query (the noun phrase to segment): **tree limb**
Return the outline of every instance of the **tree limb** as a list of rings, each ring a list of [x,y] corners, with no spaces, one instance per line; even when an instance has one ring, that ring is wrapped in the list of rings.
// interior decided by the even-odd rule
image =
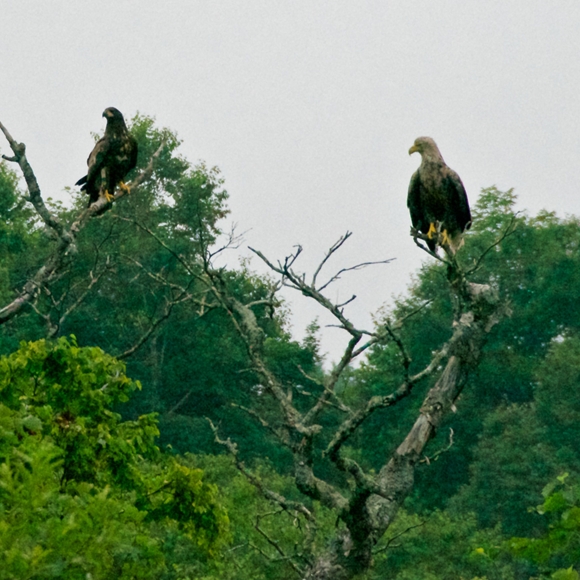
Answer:
[[[314,517],[311,511],[299,502],[288,500],[283,496],[265,487],[261,480],[250,471],[240,459],[236,444],[229,439],[224,440],[219,437],[218,429],[210,419],[206,418],[213,433],[216,443],[226,448],[234,460],[236,467],[261,494],[264,498],[277,504],[284,510],[296,512],[302,514],[308,521],[314,521]]]

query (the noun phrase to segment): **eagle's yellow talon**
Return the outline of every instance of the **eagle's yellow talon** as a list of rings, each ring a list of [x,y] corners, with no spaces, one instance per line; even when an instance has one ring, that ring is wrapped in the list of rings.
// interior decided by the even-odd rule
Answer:
[[[447,230],[443,230],[442,234],[441,235],[442,239],[441,240],[441,245],[452,245],[451,240],[448,235]]]
[[[129,186],[122,181],[119,184],[119,188],[122,190],[128,195],[130,194],[131,190],[130,186]]]
[[[107,189],[106,191],[105,189],[104,194],[105,197],[109,203],[113,201],[114,197],[114,195],[110,194]]]
[[[429,229],[426,235],[430,239],[432,239],[433,236],[437,234],[437,231],[435,227],[435,224],[431,222],[430,225]]]

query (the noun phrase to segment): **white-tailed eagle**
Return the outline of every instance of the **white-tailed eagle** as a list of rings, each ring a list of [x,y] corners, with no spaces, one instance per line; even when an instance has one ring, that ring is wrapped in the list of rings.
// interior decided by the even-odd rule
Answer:
[[[446,165],[434,140],[429,137],[418,137],[409,150],[409,154],[419,152],[422,158],[420,167],[412,176],[409,188],[407,202],[411,217],[413,227],[429,237],[427,244],[431,251],[435,251],[438,240],[441,245],[448,245],[454,254],[461,246],[463,232],[471,226],[471,216],[466,191],[458,174]]]
[[[88,169],[87,175],[78,180],[76,185],[82,185],[81,191],[85,191],[89,196],[89,206],[98,200],[101,192],[110,201],[117,185],[128,192],[129,188],[123,181],[126,175],[136,166],[138,150],[136,139],[130,134],[125,124],[123,116],[119,110],[113,107],[108,107],[103,113],[107,123],[104,136],[98,141],[87,159]]]

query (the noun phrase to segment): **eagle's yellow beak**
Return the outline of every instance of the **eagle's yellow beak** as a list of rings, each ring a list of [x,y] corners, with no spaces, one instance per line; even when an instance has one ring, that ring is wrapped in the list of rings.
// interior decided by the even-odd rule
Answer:
[[[416,152],[419,152],[419,150],[415,144],[409,149],[409,155],[410,155]]]

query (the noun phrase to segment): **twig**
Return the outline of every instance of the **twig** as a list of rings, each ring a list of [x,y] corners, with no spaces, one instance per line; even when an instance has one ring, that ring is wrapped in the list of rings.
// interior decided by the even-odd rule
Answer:
[[[55,333],[49,336],[50,339],[62,326],[71,313],[79,307],[88,295],[92,289],[100,280],[106,272],[110,271],[110,258],[108,255],[104,266],[99,273],[95,276],[91,270],[89,273],[90,277],[90,281],[86,288],[80,295],[60,317],[56,326]]]
[[[264,498],[277,504],[283,509],[287,511],[294,511],[301,514],[308,520],[314,519],[313,513],[299,502],[288,500],[283,496],[265,487],[260,478],[256,477],[245,465],[239,458],[237,447],[230,439],[222,440],[219,436],[217,428],[209,418],[206,418],[214,435],[216,443],[226,448],[233,457],[236,467],[261,494]]]
[[[440,455],[446,452],[453,446],[454,442],[453,438],[454,436],[454,430],[450,427],[449,437],[449,441],[448,445],[441,449],[440,449],[430,457],[425,455],[423,459],[420,460],[420,463],[425,463],[429,466],[432,461],[436,461]]]
[[[392,542],[411,531],[414,529],[421,527],[425,525],[427,521],[427,518],[418,524],[410,526],[405,529],[404,530],[388,539],[385,545],[373,551],[374,555],[384,552],[388,550],[392,543]]]
[[[183,301],[183,295],[179,295],[176,299],[167,302],[164,312],[155,320],[135,344],[120,354],[116,355],[117,358],[122,360],[131,356],[144,345],[153,333],[164,321],[168,319],[175,305]]]
[[[149,228],[140,222],[136,220],[117,215],[114,216],[114,218],[120,220],[128,222],[133,224],[145,232],[153,238],[160,245],[170,253],[184,268],[189,274],[193,275],[194,273],[192,266],[186,261],[184,257],[176,252],[167,244],[162,240]]]
[[[325,256],[317,268],[313,276],[311,284],[312,287],[315,287],[318,274],[319,274],[325,264],[329,259],[348,239],[353,233],[348,231],[336,241],[326,253]]]
[[[244,237],[248,230],[245,231],[240,234],[236,234],[235,231],[237,224],[233,223],[231,227],[226,243],[217,249],[211,252],[208,252],[209,260],[213,260],[216,256],[223,252],[227,250],[234,249],[238,249],[243,241],[244,241]]]
[[[444,264],[449,264],[446,260],[442,258],[435,252],[431,250],[426,246],[419,242],[419,239],[427,241],[432,241],[431,239],[417,230],[411,226],[411,234],[413,238],[414,242],[417,246],[428,254]]]
[[[170,415],[174,414],[189,398],[193,393],[195,391],[191,388],[168,412],[167,414]]]
[[[379,265],[391,263],[396,258],[387,259],[378,261],[372,261],[360,263],[355,265],[351,267],[341,269],[334,275],[322,286],[317,290],[320,292],[327,288],[330,284],[339,279],[341,274],[351,271],[355,271],[374,265]]]
[[[230,403],[231,407],[237,408],[243,411],[249,415],[272,434],[286,446],[290,447],[290,442],[288,436],[286,436],[278,430],[273,427],[262,417],[258,413],[252,409],[246,407],[235,403]]]
[[[505,229],[495,241],[485,250],[484,250],[475,263],[474,266],[465,272],[465,277],[469,276],[477,271],[480,267],[483,261],[486,256],[491,250],[497,246],[505,239],[514,233],[517,228],[516,220],[518,215],[522,212],[517,212],[512,215],[510,221]]]

